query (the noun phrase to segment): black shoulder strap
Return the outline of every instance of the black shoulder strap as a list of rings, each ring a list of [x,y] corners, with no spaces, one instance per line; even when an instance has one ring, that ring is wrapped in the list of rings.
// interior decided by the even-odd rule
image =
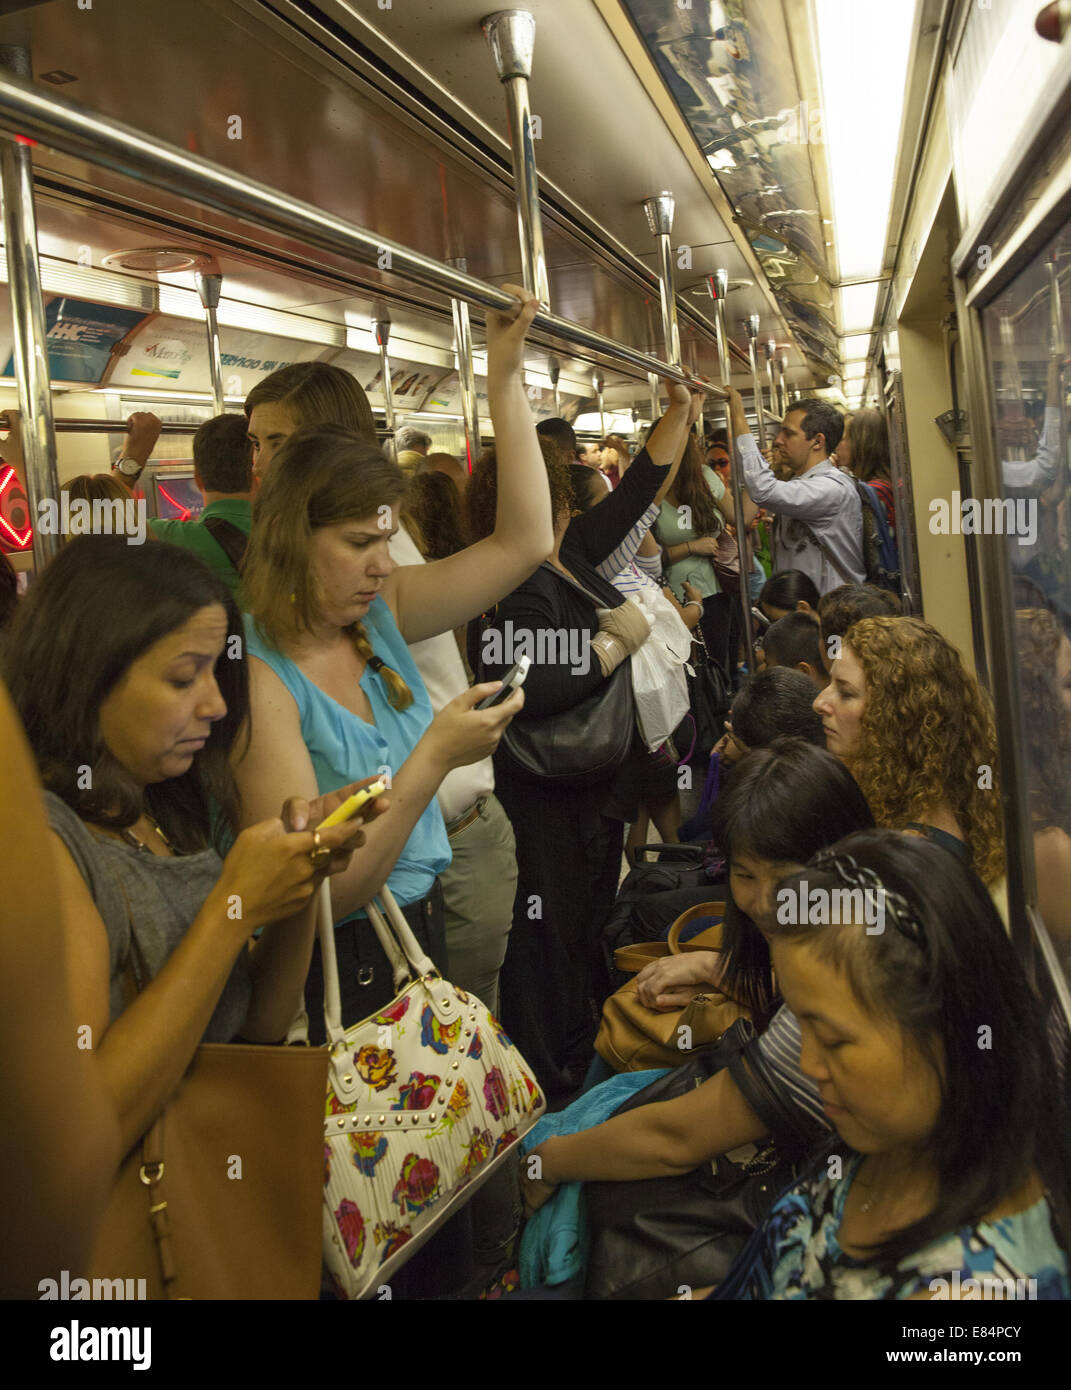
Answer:
[[[211,516],[203,520],[203,525],[234,567],[239,570],[247,547],[248,539],[239,527],[230,521],[218,516]]]

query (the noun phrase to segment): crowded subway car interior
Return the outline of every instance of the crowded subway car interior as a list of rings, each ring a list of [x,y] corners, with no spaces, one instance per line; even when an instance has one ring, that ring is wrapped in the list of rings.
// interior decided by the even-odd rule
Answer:
[[[492,11],[472,0],[0,0],[0,805],[6,1299],[83,1301],[78,1324],[55,1329],[51,1360],[107,1359],[84,1348],[102,1300],[154,1301],[960,1301],[1020,1327],[999,1343],[933,1343],[937,1359],[1020,1360],[1025,1323],[1002,1304],[1070,1298],[1071,1251],[1071,1],[1038,0],[531,0],[527,9]],[[884,1362],[924,1325],[903,1308],[874,1356]],[[111,1341],[117,1358],[138,1364],[137,1337]]]

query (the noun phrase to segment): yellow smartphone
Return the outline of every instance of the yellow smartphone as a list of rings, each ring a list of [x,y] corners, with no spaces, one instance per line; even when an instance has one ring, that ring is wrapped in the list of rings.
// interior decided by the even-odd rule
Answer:
[[[386,792],[387,788],[383,781],[376,781],[352,795],[316,827],[317,830],[322,830],[342,823],[350,819],[365,805]]]

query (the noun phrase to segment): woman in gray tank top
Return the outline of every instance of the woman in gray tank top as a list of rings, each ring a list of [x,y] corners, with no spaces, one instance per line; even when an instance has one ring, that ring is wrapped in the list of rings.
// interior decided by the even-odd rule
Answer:
[[[63,901],[75,1016],[87,1026],[119,1118],[124,1153],[159,1115],[202,1041],[277,1042],[284,1037],[298,1006],[315,936],[315,892],[325,872],[340,872],[363,837],[356,820],[314,836],[312,830],[353,788],[309,801],[291,798],[276,819],[261,821],[234,837],[239,812],[229,755],[248,717],[248,684],[239,611],[225,585],[191,552],[160,542],[129,548],[124,538],[102,536],[73,540],[40,576],[20,610],[6,656],[6,677],[42,776]],[[142,989],[124,1005],[124,982],[132,972]]]

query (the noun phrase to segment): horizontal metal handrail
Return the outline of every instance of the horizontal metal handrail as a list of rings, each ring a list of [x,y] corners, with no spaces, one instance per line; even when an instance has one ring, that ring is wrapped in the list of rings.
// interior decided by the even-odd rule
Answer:
[[[105,419],[54,417],[54,428],[56,433],[105,434],[127,434],[129,427],[128,422]],[[200,426],[196,423],[190,423],[164,421],[160,423],[160,434],[194,434]],[[6,414],[0,414],[0,428],[10,431],[11,423]]]
[[[381,269],[389,256],[389,271],[405,280],[487,310],[506,311],[515,305],[515,299],[503,290],[256,181],[59,96],[5,74],[0,77],[0,129],[191,200],[215,211]],[[553,314],[540,311],[532,327],[646,376],[650,371],[680,383],[692,380],[687,374],[655,358]],[[704,389],[720,398],[725,394],[721,387],[703,382]]]

